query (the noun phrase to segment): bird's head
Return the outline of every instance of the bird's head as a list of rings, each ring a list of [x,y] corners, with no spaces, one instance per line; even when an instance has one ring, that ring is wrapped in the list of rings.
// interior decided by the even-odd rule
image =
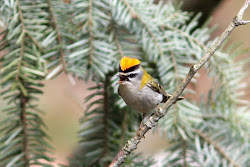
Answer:
[[[120,60],[119,69],[119,77],[120,79],[118,83],[120,84],[124,84],[129,82],[132,83],[137,83],[135,82],[141,79],[143,74],[143,70],[141,66],[140,65],[140,60],[136,59],[137,58],[124,57]]]

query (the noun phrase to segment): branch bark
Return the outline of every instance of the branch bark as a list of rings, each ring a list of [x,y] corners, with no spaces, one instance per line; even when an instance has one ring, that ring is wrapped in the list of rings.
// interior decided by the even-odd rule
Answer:
[[[207,51],[200,61],[191,67],[189,72],[185,78],[175,92],[171,98],[166,102],[162,108],[158,108],[150,117],[146,123],[144,125],[132,139],[128,140],[124,147],[121,149],[112,162],[109,166],[110,167],[117,167],[121,165],[125,160],[130,153],[136,149],[138,144],[139,144],[141,139],[151,128],[155,127],[159,119],[160,119],[165,116],[169,108],[175,103],[177,99],[181,94],[187,86],[191,80],[200,68],[205,64],[218,48],[224,41],[234,29],[236,27],[240,25],[244,25],[248,23],[250,23],[250,20],[243,20],[243,16],[246,10],[250,4],[250,0],[246,0],[244,4],[238,13],[233,19],[229,25],[225,30],[217,39]]]

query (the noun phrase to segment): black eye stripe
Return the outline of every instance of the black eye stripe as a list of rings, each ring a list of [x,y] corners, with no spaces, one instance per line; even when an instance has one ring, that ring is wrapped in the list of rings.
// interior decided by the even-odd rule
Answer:
[[[126,77],[130,78],[134,78],[137,74],[130,74]]]

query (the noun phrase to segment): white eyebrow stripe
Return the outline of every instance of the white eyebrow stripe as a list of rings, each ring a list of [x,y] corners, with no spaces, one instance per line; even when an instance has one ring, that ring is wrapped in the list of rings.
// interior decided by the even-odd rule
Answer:
[[[141,69],[136,69],[136,70],[129,72],[119,72],[120,75],[124,75],[124,76],[132,74],[138,74],[140,70]]]

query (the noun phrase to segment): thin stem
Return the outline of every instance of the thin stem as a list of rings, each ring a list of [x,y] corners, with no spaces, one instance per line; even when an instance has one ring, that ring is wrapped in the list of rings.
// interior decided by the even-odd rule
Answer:
[[[203,115],[197,117],[205,119],[207,120],[208,119],[215,119],[226,120],[226,117],[222,115],[214,114],[201,114]]]
[[[43,47],[41,47],[39,43],[34,39],[34,37],[27,32],[24,34],[26,34],[29,39],[30,37],[30,40],[32,40],[39,50],[40,52],[44,53],[45,52]]]
[[[182,144],[183,154],[184,163],[183,166],[186,167],[187,167],[187,142],[184,140],[182,140]]]
[[[60,53],[61,64],[63,65],[63,69],[65,72],[66,68],[66,62],[64,56],[65,58],[64,52],[62,48],[62,37],[60,33],[60,31],[58,25],[56,16],[54,14],[55,12],[52,5],[51,0],[47,0],[47,1],[49,5],[49,11],[51,16],[51,20],[53,24],[51,25],[55,28],[57,39],[57,41],[60,47],[59,51]]]
[[[174,53],[170,53],[170,55],[172,59],[174,67],[174,71],[176,82],[176,84],[175,84],[177,88],[178,84],[177,86],[178,82],[178,74],[177,63],[175,58],[173,54]]]
[[[118,51],[121,57],[124,57],[125,55],[122,49],[121,43],[120,42],[118,38],[118,36],[115,29],[114,30],[115,43],[116,47],[117,45]]]
[[[103,131],[104,135],[104,139],[103,146],[104,150],[103,152],[103,156],[104,158],[107,154],[108,156],[109,151],[108,140],[108,132],[109,134],[108,127],[108,121],[109,105],[109,96],[108,92],[109,80],[107,76],[106,79],[104,83],[104,111],[103,121],[104,127]],[[106,161],[102,162],[104,163],[103,166],[107,166],[108,165]]]
[[[235,17],[226,29],[206,52],[205,54],[199,62],[195,64],[191,67],[189,72],[181,84],[177,89],[173,95],[164,105],[162,109],[159,106],[158,108],[152,115],[144,125],[137,133],[133,138],[128,141],[126,145],[122,148],[109,166],[110,167],[117,167],[121,165],[125,160],[130,153],[136,149],[138,144],[139,144],[141,139],[151,128],[155,127],[159,119],[161,119],[167,112],[170,107],[175,103],[177,99],[181,94],[190,82],[191,80],[200,68],[205,64],[218,48],[224,41],[234,29],[236,26],[243,25],[240,16],[244,16],[243,15],[246,10],[246,9],[250,3],[250,0],[247,0],[245,4],[241,7],[245,10],[239,10],[242,11],[238,13],[239,17]]]
[[[20,99],[20,107],[21,111],[20,114],[21,124],[23,129],[22,133],[23,139],[23,150],[24,156],[23,160],[24,162],[24,166],[27,167],[29,166],[29,160],[28,143],[28,139],[27,135],[28,135],[27,129],[27,125],[26,110],[26,105],[28,100],[27,97],[25,97],[21,92]]]
[[[89,39],[89,46],[90,44],[89,49],[90,49],[89,54],[89,65],[93,64],[92,63],[92,58],[94,57],[93,53],[94,49],[93,42],[94,38],[93,27],[93,1],[95,0],[89,0],[89,12],[88,23]]]
[[[24,39],[26,35],[25,27],[24,22],[23,15],[19,1],[20,0],[17,0],[17,7],[18,9],[19,17],[21,24],[22,33],[24,33],[23,37],[21,41],[21,50],[20,54],[19,59],[17,70],[16,79],[18,82],[19,78],[20,70],[22,62],[24,51]]]

